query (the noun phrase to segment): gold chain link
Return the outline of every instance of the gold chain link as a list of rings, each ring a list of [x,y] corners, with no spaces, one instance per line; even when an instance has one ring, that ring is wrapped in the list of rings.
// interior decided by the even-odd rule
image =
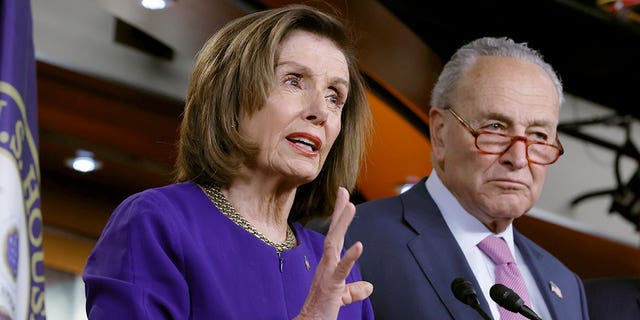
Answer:
[[[221,191],[219,186],[215,185],[199,185],[206,195],[221,212],[236,224],[257,237],[271,247],[275,248],[276,252],[279,253],[294,248],[297,242],[294,234],[290,226],[287,223],[287,233],[285,241],[280,243],[277,243],[270,240],[253,226],[248,220],[238,213],[231,203],[229,202]]]

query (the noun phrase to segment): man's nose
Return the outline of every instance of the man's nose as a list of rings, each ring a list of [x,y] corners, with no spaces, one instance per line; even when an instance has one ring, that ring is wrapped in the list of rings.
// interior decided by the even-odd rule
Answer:
[[[520,137],[518,136],[513,139],[511,145],[507,149],[501,156],[501,162],[512,166],[515,168],[522,168],[528,166],[527,147],[527,141],[525,137]]]

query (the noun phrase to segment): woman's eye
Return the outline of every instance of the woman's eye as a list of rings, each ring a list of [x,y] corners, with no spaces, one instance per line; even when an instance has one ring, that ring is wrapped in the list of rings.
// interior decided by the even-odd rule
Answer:
[[[345,102],[341,95],[339,93],[335,93],[327,96],[326,99],[329,103],[337,107],[337,108],[341,108],[343,107]]]
[[[301,85],[301,77],[297,75],[291,75],[285,79],[285,83],[288,85],[292,86],[297,87],[299,88]]]
[[[345,98],[342,91],[340,89],[336,88],[331,88],[331,92],[326,98],[329,102],[341,108],[344,104],[345,102]]]
[[[339,93],[335,93],[328,96],[327,95],[327,100],[333,104],[340,105],[344,104],[343,103],[341,97]]]

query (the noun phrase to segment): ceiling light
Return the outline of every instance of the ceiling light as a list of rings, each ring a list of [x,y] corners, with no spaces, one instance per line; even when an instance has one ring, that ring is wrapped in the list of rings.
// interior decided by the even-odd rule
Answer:
[[[79,172],[84,172],[82,173],[91,172],[99,169],[102,167],[102,163],[94,158],[94,154],[92,152],[84,150],[77,150],[75,158],[66,159],[65,163],[67,166]]]
[[[409,190],[415,184],[410,183],[406,183],[404,184],[399,186],[399,191],[398,191],[400,194],[405,192]]]
[[[147,9],[154,10],[161,10],[166,8],[174,1],[170,0],[140,0],[141,5],[145,8]]]
[[[397,194],[401,194],[407,191],[412,187],[418,182],[421,181],[419,177],[414,175],[410,175],[406,177],[404,182],[400,184],[396,185],[396,192]]]

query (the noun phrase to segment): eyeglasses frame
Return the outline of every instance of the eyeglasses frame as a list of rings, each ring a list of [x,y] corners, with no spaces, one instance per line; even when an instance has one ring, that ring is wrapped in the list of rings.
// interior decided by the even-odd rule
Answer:
[[[523,136],[512,136],[504,134],[485,131],[479,131],[473,128],[469,123],[453,110],[451,106],[444,108],[449,111],[456,119],[461,124],[471,133],[474,138],[474,144],[478,150],[480,152],[484,154],[499,154],[501,155],[507,152],[513,145],[516,141],[523,141],[526,146],[525,151],[528,162],[540,165],[549,165],[555,163],[564,153],[564,149],[556,133],[555,142],[558,145],[531,140]],[[481,134],[491,134],[506,137],[511,139],[509,146],[501,153],[488,152],[480,149],[478,145],[478,136]],[[558,150],[559,152],[556,158],[551,163],[543,163],[532,161],[529,157],[529,145],[538,144],[552,147]]]

